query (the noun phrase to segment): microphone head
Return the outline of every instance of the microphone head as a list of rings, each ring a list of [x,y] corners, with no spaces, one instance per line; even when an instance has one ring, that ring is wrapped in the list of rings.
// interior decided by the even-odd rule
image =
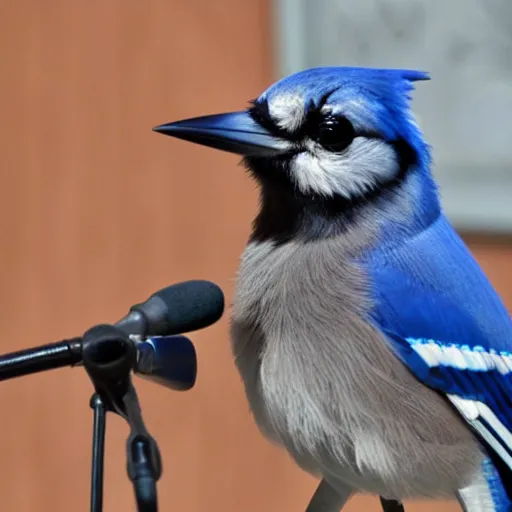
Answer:
[[[212,282],[201,280],[192,280],[169,286],[155,293],[146,302],[132,306],[130,314],[115,325],[130,334],[150,335],[157,336],[162,335],[166,336],[193,331],[209,326],[221,318],[224,311],[224,295],[220,288]]]
[[[192,280],[169,286],[152,295],[158,298],[166,305],[167,309],[166,318],[168,326],[173,332],[168,332],[165,334],[176,334],[179,332],[188,332],[204,328],[216,322],[222,317],[224,310],[224,295],[220,288],[215,284],[211,282],[202,280]]]

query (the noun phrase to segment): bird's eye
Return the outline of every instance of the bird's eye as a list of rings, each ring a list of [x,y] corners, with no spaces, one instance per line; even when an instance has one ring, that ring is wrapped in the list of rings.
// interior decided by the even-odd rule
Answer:
[[[355,131],[353,126],[349,120],[344,117],[327,116],[320,120],[310,132],[310,137],[321,145],[326,149],[333,152],[339,152],[347,148],[352,142],[355,137]]]

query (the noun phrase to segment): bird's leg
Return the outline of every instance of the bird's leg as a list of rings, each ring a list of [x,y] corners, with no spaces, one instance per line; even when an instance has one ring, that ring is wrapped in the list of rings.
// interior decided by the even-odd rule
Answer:
[[[322,479],[319,484],[305,512],[340,512],[350,497],[354,490],[351,486],[343,484],[342,488],[338,482],[335,489],[326,480]],[[401,502],[394,500],[390,500],[380,497],[380,501],[384,512],[405,512],[405,508]]]
[[[384,512],[405,512],[404,506],[401,502],[394,500],[388,500],[384,498],[380,497],[380,501]]]
[[[353,488],[350,486],[342,484],[338,484],[335,490],[326,480],[322,479],[315,492],[305,512],[340,512],[343,507],[353,492]]]

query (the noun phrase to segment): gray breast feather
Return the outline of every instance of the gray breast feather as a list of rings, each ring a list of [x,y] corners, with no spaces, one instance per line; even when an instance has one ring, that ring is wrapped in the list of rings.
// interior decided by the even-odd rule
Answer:
[[[232,345],[235,361],[244,383],[247,397],[256,421],[265,436],[283,446],[304,470],[327,477],[331,482],[344,481],[363,491],[397,499],[413,497],[453,497],[457,489],[464,487],[478,470],[483,456],[478,445],[465,425],[442,397],[419,383],[397,359],[381,334],[366,319],[372,303],[365,294],[365,275],[352,261],[346,242],[335,238],[307,244],[291,243],[277,247],[270,243],[249,244],[242,258],[232,313]]]

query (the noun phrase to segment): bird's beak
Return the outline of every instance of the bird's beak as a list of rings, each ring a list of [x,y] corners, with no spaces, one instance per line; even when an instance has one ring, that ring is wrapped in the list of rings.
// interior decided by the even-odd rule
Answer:
[[[247,111],[204,116],[165,124],[153,128],[154,131],[167,135],[221,150],[246,156],[271,156],[284,153],[289,148],[286,140],[276,137],[256,122]]]

